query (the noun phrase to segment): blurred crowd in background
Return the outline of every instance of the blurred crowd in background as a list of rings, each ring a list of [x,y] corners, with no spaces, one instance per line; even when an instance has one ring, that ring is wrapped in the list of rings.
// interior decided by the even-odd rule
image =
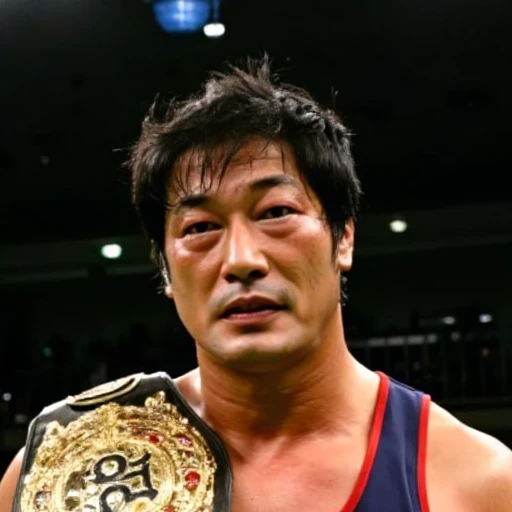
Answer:
[[[501,345],[496,327],[498,320],[490,313],[479,313],[473,310],[461,311],[437,319],[436,323],[423,319],[416,310],[410,314],[410,327],[406,329],[391,325],[381,332],[372,332],[371,323],[351,311],[349,306],[345,312],[347,340],[351,351],[356,358],[371,369],[382,371],[392,377],[431,394],[436,401],[449,403],[453,407],[465,407],[483,403],[501,403],[504,398],[512,395],[512,379],[509,356]],[[0,360],[0,418],[2,427],[23,426],[46,405],[102,383],[134,373],[164,371],[175,378],[196,366],[194,342],[176,318],[166,331],[155,337],[143,323],[133,324],[126,333],[117,339],[95,339],[80,347],[58,334],[53,335],[43,346],[36,349],[29,339],[12,339],[2,345],[2,356]]]

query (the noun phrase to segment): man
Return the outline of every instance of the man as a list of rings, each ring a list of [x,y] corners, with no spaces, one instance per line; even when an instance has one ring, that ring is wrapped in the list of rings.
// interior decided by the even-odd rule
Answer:
[[[233,478],[222,496],[232,512],[336,511],[379,512],[510,512],[512,508],[512,453],[499,442],[462,424],[422,394],[363,367],[349,353],[344,336],[342,316],[342,274],[351,268],[360,189],[350,152],[349,133],[335,114],[319,106],[304,91],[272,83],[266,61],[250,64],[248,72],[233,68],[225,74],[213,75],[200,95],[172,105],[158,117],[156,107],[144,122],[142,134],[132,153],[133,198],[161,268],[166,296],[174,301],[181,318],[197,344],[198,369],[173,381],[198,421],[217,433],[227,455]],[[137,510],[138,495],[148,503],[158,494],[148,476],[159,477],[147,464],[142,495],[123,488],[124,503],[115,509],[103,489],[101,510]],[[0,488],[0,511],[10,511],[22,469],[22,452],[10,466]],[[119,482],[128,460],[109,454],[110,470],[96,464],[87,481]],[[209,506],[181,509],[178,498],[164,510],[212,510]],[[197,471],[186,482],[187,489],[200,485]],[[163,440],[160,430],[150,439],[157,444]],[[180,437],[182,444],[193,445],[189,437]]]

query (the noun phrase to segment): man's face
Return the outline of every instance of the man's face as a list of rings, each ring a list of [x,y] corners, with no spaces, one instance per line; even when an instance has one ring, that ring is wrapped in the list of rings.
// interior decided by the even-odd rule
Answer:
[[[349,222],[333,262],[332,239],[318,200],[301,180],[292,151],[286,145],[266,144],[256,141],[246,145],[230,164],[221,181],[214,172],[206,176],[207,190],[201,188],[200,170],[196,167],[185,165],[176,172],[187,172],[186,191],[170,189],[171,203],[180,205],[167,215],[165,233],[165,256],[168,263],[172,284],[166,294],[174,299],[181,319],[196,342],[200,359],[208,358],[218,364],[243,371],[253,371],[280,367],[303,357],[339,324],[340,271],[350,269],[352,257],[353,225]]]

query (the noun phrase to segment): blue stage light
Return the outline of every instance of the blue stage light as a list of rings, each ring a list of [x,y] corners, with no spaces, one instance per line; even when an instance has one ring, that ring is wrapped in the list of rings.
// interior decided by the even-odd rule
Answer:
[[[210,4],[208,0],[154,0],[152,5],[156,19],[161,28],[167,32],[171,33],[194,32],[202,29],[209,19],[210,9]]]

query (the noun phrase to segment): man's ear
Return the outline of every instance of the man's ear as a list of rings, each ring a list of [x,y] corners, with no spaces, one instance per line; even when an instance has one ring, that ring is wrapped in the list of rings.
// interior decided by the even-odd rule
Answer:
[[[336,261],[338,269],[341,273],[345,272],[351,269],[353,259],[354,237],[355,228],[353,219],[349,219],[345,224],[343,235],[337,246]]]
[[[164,283],[164,293],[168,299],[173,299],[174,295],[170,276],[166,260],[163,254],[160,251],[159,256],[159,264],[160,270]]]
[[[167,298],[172,299],[174,298],[174,294],[172,286],[172,283],[169,281],[164,277],[164,282],[165,284],[164,289],[164,293]]]

